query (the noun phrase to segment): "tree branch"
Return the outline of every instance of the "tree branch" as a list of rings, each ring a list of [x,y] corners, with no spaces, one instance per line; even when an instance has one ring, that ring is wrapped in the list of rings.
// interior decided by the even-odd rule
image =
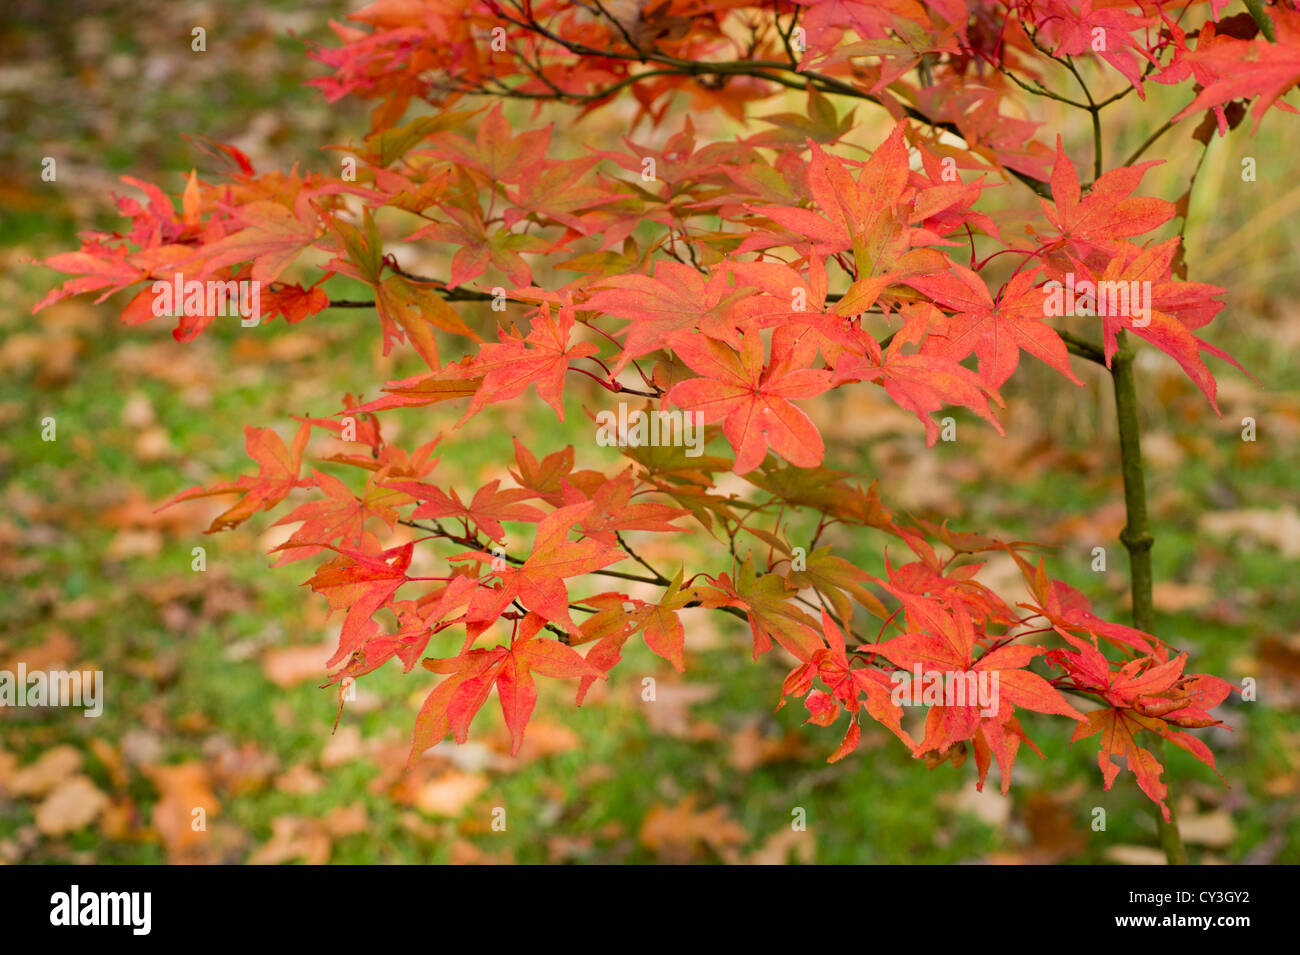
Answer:
[[[1127,521],[1120,537],[1129,557],[1133,623],[1135,627],[1148,633],[1154,633],[1155,625],[1152,570],[1150,552],[1154,541],[1148,518],[1132,353],[1126,345],[1124,331],[1119,331],[1119,351],[1113,356],[1112,371],[1118,425]],[[1170,817],[1167,823],[1157,805],[1155,814],[1159,840],[1170,865],[1187,865],[1188,857],[1180,833],[1172,789],[1166,779],[1166,801],[1169,805]],[[1165,761],[1164,738],[1157,736],[1151,748],[1156,760]]]

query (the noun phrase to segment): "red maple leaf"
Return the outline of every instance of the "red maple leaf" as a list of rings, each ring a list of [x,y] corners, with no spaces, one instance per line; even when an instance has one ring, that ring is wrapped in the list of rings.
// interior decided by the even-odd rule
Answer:
[[[1159,198],[1132,196],[1146,171],[1161,161],[1149,161],[1132,166],[1115,168],[1103,174],[1092,186],[1087,197],[1082,199],[1077,173],[1065,153],[1058,135],[1056,160],[1051,177],[1052,201],[1040,200],[1045,215],[1058,232],[1057,237],[1046,239],[1049,249],[1065,248],[1077,258],[1086,259],[1094,252],[1111,253],[1117,248],[1117,240],[1147,233],[1174,217],[1175,204]]]
[[[914,749],[915,757],[933,751],[943,754],[956,742],[972,739],[980,730],[989,730],[994,737],[985,741],[996,752],[1006,752],[1001,726],[1013,718],[1015,706],[1039,712],[1061,714],[1080,720],[1084,716],[1042,677],[1024,668],[1046,650],[1040,646],[1004,645],[977,655],[977,632],[963,608],[946,609],[925,598],[901,592],[882,584],[902,600],[912,627],[923,623],[925,630],[916,630],[872,646],[873,651],[907,672],[920,672],[923,680],[939,681],[938,685],[961,683],[988,686],[992,697],[993,713],[984,712],[979,703],[966,698],[958,705],[932,705],[927,716],[925,737]],[[1010,764],[1001,759],[1003,792],[1010,786]],[[919,698],[921,686],[911,690]],[[979,786],[985,780],[981,772]]]
[[[226,266],[252,261],[251,280],[263,283],[273,282],[283,270],[317,240],[321,233],[319,216],[311,202],[311,193],[305,189],[299,191],[291,209],[275,201],[265,200],[249,203],[234,210],[232,216],[243,228],[215,242],[202,247],[188,264],[202,263],[201,276],[206,277]]]
[[[764,367],[762,342],[756,328],[743,335],[739,353],[715,339],[701,337],[679,344],[676,354],[702,377],[678,383],[667,393],[666,402],[701,414],[704,424],[722,420],[724,434],[736,452],[734,471],[741,475],[761,465],[768,447],[793,464],[807,468],[821,464],[825,446],[813,422],[790,401],[814,397],[832,387],[829,372],[806,367],[816,356],[816,343],[810,338],[801,338],[790,329],[781,328],[773,336],[771,361]]]
[[[492,540],[503,541],[505,534],[501,521],[536,523],[543,518],[543,511],[521,502],[537,497],[534,491],[519,488],[500,490],[500,479],[495,479],[476,491],[468,505],[464,503],[454,488],[448,493],[430,485],[416,482],[396,482],[387,486],[424,502],[411,515],[414,519],[450,517],[465,521],[487,534]]]
[[[1184,54],[1184,58],[1203,87],[1191,104],[1173,118],[1173,123],[1208,108],[1219,108],[1236,99],[1258,98],[1250,114],[1255,117],[1254,132],[1258,127],[1269,107],[1275,105],[1288,112],[1297,111],[1279,99],[1300,82],[1300,13],[1283,5],[1272,5],[1266,14],[1275,24],[1275,36],[1272,41],[1261,35],[1249,40],[1215,35],[1211,29],[1203,32],[1195,50]]]
[[[904,280],[954,313],[934,322],[921,352],[939,355],[959,362],[973,351],[978,356],[980,375],[991,389],[1000,388],[1016,369],[1022,349],[1038,357],[1076,384],[1083,384],[1071,372],[1068,352],[1062,339],[1046,322],[1045,295],[1034,284],[1036,272],[1024,271],[1012,277],[995,301],[979,274],[954,263],[944,272]]]
[[[398,589],[409,580],[406,574],[413,555],[414,543],[408,543],[377,553],[368,553],[349,548],[332,546],[339,556],[322,565],[306,583],[315,591],[326,596],[333,610],[347,609],[337,651],[326,664],[332,668],[364,643],[374,632],[373,615],[390,601]]]
[[[207,534],[237,526],[261,510],[269,510],[285,498],[293,489],[311,484],[298,478],[302,457],[311,432],[311,424],[303,423],[298,429],[291,447],[286,447],[282,439],[270,428],[245,427],[246,453],[259,464],[258,475],[241,477],[232,482],[218,484],[208,488],[194,488],[180,493],[161,506],[159,510],[183,501],[202,497],[239,493],[244,495],[240,501],[213,520]]]
[[[1177,236],[1165,241],[1143,248],[1127,243],[1116,243],[1113,254],[1101,272],[1095,272],[1085,263],[1072,258],[1076,285],[1082,280],[1088,281],[1098,290],[1094,312],[1102,312],[1103,346],[1108,367],[1118,347],[1117,337],[1120,330],[1128,330],[1154,345],[1174,359],[1206,396],[1217,412],[1217,384],[1213,374],[1200,357],[1200,352],[1205,351],[1230,363],[1244,372],[1239,363],[1224,351],[1192,334],[1191,330],[1207,324],[1223,307],[1223,302],[1215,299],[1224,289],[1203,283],[1173,281],[1172,262],[1180,241]],[[1106,304],[1102,304],[1101,289],[1106,289]]]
[[[629,321],[623,348],[613,369],[615,376],[637,357],[666,348],[675,349],[698,338],[700,333],[735,343],[737,326],[746,324],[756,305],[753,288],[733,288],[727,281],[727,270],[717,267],[706,276],[691,267],[678,263],[659,261],[653,277],[638,274],[618,275],[603,279],[583,307]]]
[[[483,591],[484,597],[470,613],[470,620],[489,621],[498,618],[508,605],[517,598],[525,608],[541,615],[546,621],[558,623],[573,634],[579,629],[570,616],[568,593],[564,580],[618,562],[626,557],[621,551],[592,539],[574,543],[567,540],[567,531],[596,508],[593,502],[559,508],[538,523],[533,551],[521,566],[516,567],[496,556],[478,552],[464,553],[448,558],[452,561],[472,560],[492,565],[492,572],[501,579],[501,588]]]
[[[834,720],[841,707],[850,714],[850,722],[840,746],[828,757],[828,762],[836,762],[857,748],[861,734],[857,713],[864,706],[873,718],[887,727],[909,747],[915,747],[915,742],[901,726],[902,709],[892,698],[890,680],[882,671],[868,667],[853,667],[848,655],[844,634],[824,608],[822,614],[822,631],[828,645],[813,652],[810,659],[793,670],[784,681],[779,710],[788,695],[808,695],[811,690],[813,678],[819,678],[827,688],[826,694],[813,696],[807,704],[811,714],[810,721],[825,725]]]
[[[571,361],[599,353],[599,348],[590,342],[568,343],[575,323],[573,308],[567,304],[560,307],[558,319],[552,318],[549,304],[543,303],[527,336],[523,338],[513,329],[499,333],[500,343],[483,344],[477,355],[460,363],[448,366],[434,376],[443,379],[482,378],[461,421],[461,425],[488,404],[516,397],[532,385],[536,385],[538,396],[554,409],[559,420],[564,421],[562,397],[564,377]]]
[[[650,501],[632,501],[636,486],[630,467],[612,480],[602,480],[590,495],[562,480],[562,491],[565,504],[578,504],[591,499],[597,507],[579,524],[585,537],[616,547],[618,532],[634,530],[657,532],[675,532],[683,529],[671,523],[673,519],[688,514],[688,510]]]
[[[570,679],[585,677],[602,678],[604,673],[586,662],[580,654],[556,640],[537,636],[546,622],[539,614],[530,613],[521,621],[509,647],[501,646],[491,649],[472,649],[452,659],[426,659],[422,664],[430,670],[449,675],[427,697],[417,716],[410,759],[414,758],[451,732],[462,744],[467,738],[469,725],[495,685],[505,722],[512,739],[511,755],[517,755],[522,744],[525,729],[538,697],[532,674],[537,673],[555,678]]]
[[[846,352],[836,358],[833,381],[838,384],[848,381],[870,381],[879,383],[899,406],[914,412],[925,426],[928,447],[938,440],[940,430],[931,416],[948,403],[968,408],[990,423],[1001,434],[1005,432],[989,406],[989,397],[1001,405],[1001,399],[982,377],[943,354],[902,351],[905,345],[924,338],[929,326],[944,326],[944,318],[935,306],[923,304],[915,309],[904,328],[897,333],[883,352],[872,342],[867,343],[871,348],[868,354]]]

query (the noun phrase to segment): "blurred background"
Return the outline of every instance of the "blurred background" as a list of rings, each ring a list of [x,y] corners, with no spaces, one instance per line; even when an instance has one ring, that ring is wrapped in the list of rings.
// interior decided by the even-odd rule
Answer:
[[[88,720],[75,710],[0,708],[0,862],[789,862],[983,863],[1159,861],[1150,807],[1127,772],[1103,793],[1094,742],[1068,748],[1069,722],[1030,716],[1024,724],[1049,760],[1021,751],[1010,795],[975,791],[973,763],[929,769],[883,732],[867,728],[857,754],[827,766],[843,728],[801,727],[801,705],[773,712],[787,663],[771,655],[753,664],[745,630],[697,611],[688,621],[685,678],[640,647],[577,710],[567,687],[547,681],[522,754],[513,760],[495,703],[484,708],[465,746],[443,743],[404,773],[413,714],[433,681],[387,668],[365,679],[334,733],[335,691],[317,689],[341,621],[301,585],[307,563],[271,571],[265,551],[286,536],[264,515],[234,533],[203,536],[214,511],[201,502],[154,513],[174,492],[244,472],[243,424],[292,428],[291,414],[331,415],[349,390],[374,398],[378,382],[419,371],[410,354],[381,357],[376,319],[361,310],[332,310],[292,327],[277,322],[248,333],[222,322],[188,346],[175,343],[167,320],[127,328],[116,320],[125,299],[69,299],[33,317],[30,308],[63,277],[28,262],[75,247],[77,231],[118,227],[109,193],[134,194],[118,177],[130,174],[178,195],[191,168],[215,179],[212,162],[178,134],[201,134],[242,148],[259,168],[337,171],[325,145],[358,141],[368,125],[364,105],[329,104],[302,83],[320,71],[304,54],[303,39],[332,43],[328,22],[353,8],[343,2],[10,3],[0,33],[0,318],[0,669],[100,668],[106,675],[105,714]],[[1192,654],[1194,669],[1258,682],[1258,702],[1229,701],[1220,711],[1233,728],[1203,731],[1230,786],[1179,750],[1167,762],[1194,862],[1300,863],[1300,456],[1300,319],[1298,122],[1274,110],[1253,139],[1248,125],[1210,147],[1187,218],[1189,278],[1227,286],[1227,307],[1202,334],[1247,366],[1261,384],[1210,358],[1219,380],[1221,419],[1171,361],[1144,347],[1139,370],[1161,636]],[[1006,438],[960,415],[957,441],[926,450],[918,421],[864,387],[838,391],[810,410],[828,442],[827,464],[879,479],[885,503],[964,528],[1053,545],[1049,568],[1094,600],[1099,613],[1127,622],[1126,559],[1116,537],[1125,522],[1108,378],[1076,360],[1077,389],[1028,358],[1004,390]],[[470,491],[512,463],[507,434],[530,436],[538,453],[575,443],[581,466],[610,466],[581,410],[592,394],[575,386],[562,427],[531,398],[481,416],[444,441],[437,477]],[[1116,164],[1182,105],[1186,94],[1155,87],[1107,112],[1107,164]],[[1139,192],[1177,199],[1200,154],[1185,123],[1143,157],[1164,159]],[[572,126],[570,143],[661,142],[681,124],[629,131],[627,110],[608,108]],[[385,415],[385,436],[414,446],[455,421],[436,407]],[[1030,104],[1080,162],[1090,149],[1087,123],[1040,101]],[[841,534],[830,541],[872,572],[882,569],[880,539]],[[709,545],[657,535],[642,555],[670,565],[676,548]],[[724,116],[691,112],[702,139],[738,131]],[[861,144],[879,142],[881,111],[859,106]],[[985,575],[1019,595],[1016,569],[993,560]],[[756,108],[759,115],[802,109],[801,93]],[[998,201],[1029,206],[1029,193],[1013,183]],[[511,807],[507,831],[490,829],[495,806]],[[190,51],[192,27],[206,28],[208,53]],[[659,681],[653,706],[639,699],[644,675]],[[207,831],[191,829],[191,806],[208,807]],[[57,182],[40,181],[44,156],[57,159]],[[193,547],[206,547],[207,572],[191,571]],[[58,441],[40,440],[44,417],[56,417]],[[1095,546],[1107,548],[1107,572],[1091,570]],[[1107,809],[1107,831],[1091,830],[1094,806]],[[1244,417],[1257,421],[1258,441],[1241,440]],[[1255,158],[1257,181],[1241,181],[1244,157]],[[806,810],[807,832],[791,830],[793,809]]]

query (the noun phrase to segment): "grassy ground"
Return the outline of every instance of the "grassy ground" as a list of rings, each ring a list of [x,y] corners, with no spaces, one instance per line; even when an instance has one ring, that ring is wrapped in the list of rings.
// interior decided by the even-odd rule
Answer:
[[[300,82],[312,72],[285,28],[322,39],[340,4],[177,5],[144,17],[96,12],[62,24],[41,22],[40,4],[22,5],[0,40],[15,81],[6,85],[0,154],[24,175],[6,179],[0,204],[0,479],[0,666],[100,666],[108,676],[105,715],[93,720],[65,710],[0,710],[0,859],[11,862],[313,861],[370,862],[520,861],[1137,862],[1150,858],[1154,829],[1148,804],[1127,774],[1103,794],[1092,747],[1068,748],[1068,724],[1043,718],[1026,725],[1049,760],[1022,755],[1010,797],[973,790],[973,765],[928,770],[885,734],[869,732],[855,757],[827,767],[838,732],[800,726],[801,706],[772,712],[785,666],[770,656],[753,664],[743,630],[696,610],[687,622],[688,674],[683,681],[644,648],[634,649],[584,708],[546,687],[524,753],[512,760],[497,711],[487,707],[466,746],[443,745],[404,773],[410,721],[431,680],[386,669],[367,679],[333,733],[334,693],[315,688],[339,621],[299,586],[304,568],[268,569],[264,551],[284,535],[265,520],[235,534],[203,536],[211,512],[199,505],[154,512],[175,491],[243,471],[242,425],[291,426],[290,415],[333,413],[342,394],[417,371],[410,358],[380,359],[374,316],[334,310],[296,327],[220,328],[183,347],[162,323],[123,328],[111,303],[65,302],[33,319],[28,311],[56,278],[23,262],[71,247],[76,229],[112,224],[107,194],[120,174],[159,179],[171,190],[202,157],[175,134],[183,129],[237,142],[265,166],[325,164],[317,148],[365,127],[356,109],[328,109]],[[1161,630],[1207,671],[1258,681],[1259,701],[1228,706],[1233,730],[1206,733],[1231,789],[1180,751],[1168,760],[1195,860],[1300,862],[1300,661],[1296,447],[1300,415],[1293,360],[1300,333],[1293,278],[1283,268],[1294,247],[1285,167],[1265,161],[1249,190],[1235,180],[1241,152],[1293,155],[1296,133],[1277,115],[1253,143],[1240,136],[1213,148],[1189,230],[1193,276],[1230,286],[1229,307],[1208,336],[1234,353],[1262,384],[1225,370],[1220,420],[1170,365],[1153,355],[1140,366]],[[960,417],[957,442],[925,450],[917,423],[861,389],[818,410],[831,464],[878,478],[889,503],[966,527],[1053,544],[1057,572],[1118,620],[1125,612],[1126,561],[1115,537],[1124,520],[1107,379],[1079,365],[1087,387],[1066,389],[1032,367],[1008,386],[1007,438]],[[524,402],[475,420],[448,444],[438,471],[462,489],[501,472],[511,433],[538,435],[537,447],[572,443],[589,466],[608,464],[580,410],[589,393],[574,389],[563,427]],[[449,426],[447,415],[420,410],[394,415],[385,433],[415,438]],[[832,541],[868,570],[882,569],[880,539],[842,535]],[[1192,162],[1158,170],[1149,191],[1172,197]],[[1118,133],[1115,156],[1142,140],[1145,120]],[[42,155],[59,158],[58,183],[39,182]],[[189,51],[190,27],[207,26],[209,53]],[[671,564],[675,546],[658,542],[645,555]],[[1242,417],[1256,418],[1259,440],[1241,441]],[[205,831],[191,828],[193,806],[209,808]],[[56,419],[57,441],[40,440],[44,418]],[[658,681],[654,703],[641,699],[644,677]],[[1107,571],[1092,570],[1096,546],[1106,547]],[[1097,806],[1108,814],[1104,833],[1090,828]],[[193,571],[194,547],[205,547],[206,571]],[[790,829],[802,810],[808,832]]]

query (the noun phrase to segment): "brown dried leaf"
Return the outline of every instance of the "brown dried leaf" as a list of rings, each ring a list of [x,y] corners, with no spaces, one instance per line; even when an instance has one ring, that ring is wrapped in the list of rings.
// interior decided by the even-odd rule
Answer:
[[[749,841],[749,833],[737,823],[728,818],[729,810],[722,804],[703,811],[696,811],[697,797],[692,793],[670,808],[660,804],[653,806],[643,821],[638,839],[642,845],[666,861],[678,863],[686,862],[705,854],[710,849],[728,863],[739,860],[738,847]]]
[[[281,864],[301,859],[305,863],[311,865],[322,865],[328,862],[332,849],[332,840],[321,821],[288,815],[272,820],[272,837],[249,857],[248,864],[255,865]]]

